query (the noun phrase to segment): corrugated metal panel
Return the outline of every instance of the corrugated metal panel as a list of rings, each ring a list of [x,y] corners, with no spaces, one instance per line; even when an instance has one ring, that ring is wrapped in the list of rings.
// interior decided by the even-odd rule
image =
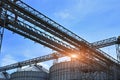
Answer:
[[[77,61],[68,61],[70,62],[66,62],[58,63],[54,65],[50,68],[50,73],[49,80],[113,80],[112,77],[111,77],[107,75],[109,73],[105,73],[104,71],[99,71],[98,69],[98,72],[96,68],[95,71],[93,67],[89,67],[89,66]]]
[[[1,80],[7,80],[9,79],[1,78],[0,79]]]
[[[50,69],[50,80],[80,80],[81,79],[80,75],[81,77],[81,73],[79,69],[81,68],[79,66],[81,65],[79,64],[76,62],[77,63],[73,62],[61,62],[63,63],[59,63],[55,65],[53,65]]]
[[[7,79],[1,78],[0,79],[1,80],[5,80]]]
[[[11,74],[11,79],[9,80],[47,80],[48,78],[48,73],[44,72],[34,71],[19,71],[21,72],[16,72]]]

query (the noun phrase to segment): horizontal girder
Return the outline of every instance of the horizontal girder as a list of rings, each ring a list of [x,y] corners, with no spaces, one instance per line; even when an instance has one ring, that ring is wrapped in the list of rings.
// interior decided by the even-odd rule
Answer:
[[[26,4],[19,0],[15,3],[9,0],[0,0],[6,3],[6,5],[7,3],[9,7],[10,5],[12,9],[13,8],[21,12],[22,13],[23,13],[28,16],[32,18],[36,21],[42,24],[47,27],[49,27],[49,28],[54,30],[56,32],[60,34],[65,37],[74,42],[80,46],[80,48],[83,47],[85,49],[87,49],[87,51],[93,53],[90,55],[95,55],[95,56],[100,58],[104,60],[105,61],[110,62],[111,65],[111,61],[113,63],[115,62],[112,60],[116,60],[110,57],[111,56],[106,55],[106,53],[98,49],[94,49],[92,45],[85,40],[75,34],[62,26],[49,18],[39,12]]]
[[[44,15],[31,7],[19,0],[16,3],[9,0],[0,0],[0,1],[4,2],[6,6],[3,6],[3,8],[4,8],[11,12],[16,16],[18,16],[23,19],[26,20],[32,24],[36,25],[36,27],[38,27],[57,37],[61,39],[63,42],[38,30],[36,29],[38,28],[34,28],[20,21],[14,17],[13,20],[11,18],[13,17],[8,16],[8,18],[5,29],[6,28],[21,35],[26,37],[39,43],[57,51],[63,54],[71,54],[75,53],[84,52],[86,56],[86,59],[88,59],[94,62],[96,61],[97,62],[95,63],[100,65],[102,63],[96,63],[101,61],[101,62],[109,64],[109,65],[116,64],[118,65],[118,61],[113,58],[104,52],[100,50],[95,48],[94,45],[92,45],[85,40],[75,34],[62,26],[49,18]],[[64,43],[64,41],[74,46],[76,47],[74,48]],[[1,25],[3,26],[2,22],[6,20],[1,19]]]

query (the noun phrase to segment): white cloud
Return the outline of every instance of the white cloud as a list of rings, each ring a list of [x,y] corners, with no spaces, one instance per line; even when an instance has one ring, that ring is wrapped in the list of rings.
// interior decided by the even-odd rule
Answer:
[[[22,54],[23,54],[24,58],[24,60],[28,60],[31,59],[42,56],[49,54],[53,53],[52,52],[51,50],[45,47],[38,45],[33,45],[35,46],[31,48],[33,49],[29,48],[31,49],[25,49]],[[45,63],[37,63],[41,65],[47,69],[49,69],[51,67]],[[41,50],[41,48],[42,48],[42,49]],[[22,59],[22,61],[23,61],[23,60]]]
[[[70,15],[69,11],[63,10],[65,11],[61,11],[54,13],[55,16],[61,19],[68,19],[73,18],[71,14]]]
[[[51,52],[47,50],[46,51],[42,51],[38,50],[40,51],[34,50],[30,51],[32,50],[25,50],[22,54],[24,55],[22,55],[24,58],[24,60],[28,59],[26,60],[30,59],[42,56],[46,55],[51,53]],[[49,52],[46,52],[47,51]]]
[[[34,55],[30,54],[33,52],[35,52],[27,49],[22,53],[26,60],[27,59],[34,57]],[[35,53],[33,53],[33,54],[34,54]]]
[[[71,21],[70,20],[72,21],[78,19],[82,19],[89,14],[94,12],[97,10],[95,9],[98,3],[97,1],[93,0],[94,1],[86,0],[79,0],[75,2],[74,5],[69,6],[71,5],[66,5],[70,7],[65,7],[59,10],[54,13],[54,16],[59,19]]]
[[[25,49],[23,49],[25,50],[21,52],[23,57],[24,57],[24,60],[35,58],[41,56],[52,53],[50,49],[46,47],[40,46],[40,44],[36,44],[34,45],[30,45],[30,47],[28,47]]]
[[[1,61],[0,65],[3,66],[8,65],[14,63],[16,63],[17,62],[15,58],[8,54],[6,55],[5,56]]]
[[[75,20],[80,19],[84,19],[85,17],[94,13],[95,14],[100,14],[107,11],[111,9],[111,6],[114,6],[114,4],[112,5],[104,1],[96,0],[78,0],[73,4],[75,5],[66,5],[70,7],[65,7],[55,12],[54,15],[55,17],[61,19],[65,19],[69,20],[70,19]]]

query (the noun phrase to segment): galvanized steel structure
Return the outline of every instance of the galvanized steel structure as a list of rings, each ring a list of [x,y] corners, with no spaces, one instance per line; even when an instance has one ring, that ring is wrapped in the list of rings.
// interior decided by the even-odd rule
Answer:
[[[18,71],[20,72],[15,72],[11,74],[11,76],[10,80],[48,80],[48,73],[43,72],[39,71]]]
[[[1,80],[5,80],[7,79],[1,78],[0,79]]]
[[[70,61],[68,62],[64,62],[58,63],[54,65],[50,68],[50,74],[49,79],[52,80],[115,80],[115,78],[116,76],[110,73],[110,71],[112,72],[114,73],[114,71],[111,67],[111,70],[109,71],[104,69],[105,70],[98,70],[96,66],[96,68],[94,68],[81,62],[77,61]]]
[[[120,80],[120,65],[119,61],[118,61],[120,57],[120,50],[119,45],[117,47],[118,60],[114,59],[114,58],[110,56],[106,53],[99,49],[101,44],[102,45],[102,47],[108,46],[114,44],[119,44],[120,44],[120,40],[115,38],[116,39],[112,40],[114,38],[107,40],[105,40],[101,43],[100,42],[92,44],[88,42],[82,38],[65,28],[61,25],[57,23],[43,14],[33,8],[20,0],[0,0],[0,12],[1,16],[0,17],[0,22],[1,30],[2,32],[4,27],[5,28],[16,33],[21,35],[34,41],[50,48],[56,51],[55,55],[48,55],[46,56],[33,59],[17,63],[10,65],[5,66],[0,68],[0,71],[3,71],[16,68],[19,67],[25,66],[31,64],[49,60],[56,59],[63,56],[68,56],[72,54],[75,54],[79,56],[79,58],[77,58],[77,61],[73,63],[72,61],[70,62],[58,63],[60,64],[53,65],[51,69],[50,70],[50,80],[55,80],[55,79],[59,80],[63,80],[68,79],[69,80],[69,78],[65,76],[63,75],[59,75],[59,73],[62,74],[66,74],[65,70],[71,73],[67,75],[72,77],[70,77],[70,79],[74,80],[77,79],[94,80],[92,79],[99,80]],[[15,73],[11,78],[14,80],[15,76],[20,75],[24,76],[21,74],[25,72],[21,72],[19,73]],[[57,73],[58,77],[53,77],[54,74]],[[62,66],[64,67],[55,67],[58,65]],[[94,45],[100,46],[97,48],[95,48],[96,46]],[[71,66],[72,63],[75,66]],[[43,32],[45,31],[49,33],[47,33]],[[77,71],[78,67],[80,69]],[[71,75],[71,74],[75,74],[76,75]],[[2,42],[2,38],[1,36],[1,40]],[[96,45],[99,43],[100,45]],[[56,56],[57,53],[58,56]],[[81,74],[80,75],[80,76],[77,75]],[[19,80],[19,78],[16,79]],[[74,64],[77,63],[79,64]],[[27,73],[26,71],[25,74]],[[108,45],[107,43],[108,41]]]

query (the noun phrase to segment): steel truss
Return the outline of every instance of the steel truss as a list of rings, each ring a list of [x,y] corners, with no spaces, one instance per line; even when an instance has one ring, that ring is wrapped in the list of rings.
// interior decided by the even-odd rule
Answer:
[[[77,54],[81,57],[80,61],[81,61],[90,66],[94,66],[93,65],[98,67],[98,70],[102,69],[101,70],[105,69],[109,71],[110,70],[115,71],[118,67],[118,71],[120,71],[120,68],[119,61],[118,61],[99,49],[96,49],[94,45],[94,44],[96,45],[99,43],[95,43],[92,45],[88,42],[75,34],[49,18],[31,7],[20,0],[0,0],[0,1],[4,3],[5,6],[2,6],[2,9],[6,9],[9,12],[4,19],[2,17],[0,20],[0,25],[5,28],[12,31],[17,33],[32,40],[37,42],[50,48],[57,51],[61,54],[68,55],[73,54]],[[18,67],[24,66],[29,64],[36,63],[40,61],[46,61],[43,59],[50,60],[55,56],[52,57],[52,58],[47,55],[47,59],[46,57],[41,57],[30,60],[24,62],[20,62],[16,64],[11,65],[0,68],[1,71],[6,70],[12,69]],[[112,44],[107,44],[103,46],[97,46],[102,47],[112,45],[115,39],[113,40],[112,41],[113,37],[111,40],[112,42],[108,41]],[[48,31],[46,32],[50,34],[47,34],[41,31],[41,30]],[[23,20],[27,21],[28,24],[27,24],[21,20]],[[31,26],[31,25],[35,25],[36,27]],[[9,15],[9,13],[12,13],[12,15]],[[107,40],[103,41],[106,43]],[[120,74],[117,73],[116,75],[120,75]],[[84,58],[83,60],[82,58],[83,56]],[[109,67],[113,67],[112,69]],[[55,38],[53,37],[54,35],[55,37]],[[115,77],[114,80],[116,80]],[[101,44],[100,42],[99,44]]]
[[[47,17],[39,12],[32,8],[26,4],[19,0],[15,3],[11,1],[5,0],[1,0],[13,8],[17,10],[15,10],[13,11],[18,11],[25,14],[31,18],[46,26],[50,28],[51,29],[52,29],[60,34],[65,37],[71,40],[77,44],[79,44],[80,48],[82,47],[89,50],[87,51],[90,52],[92,51],[94,54],[91,55],[96,55],[97,52],[97,55],[101,56],[105,61],[105,57],[107,61],[112,61],[114,60],[116,62],[114,58],[113,60],[113,58],[109,56],[105,53],[102,51],[97,49],[97,50],[94,49],[91,45],[91,44],[86,41],[70,31],[65,28],[52,20]]]

